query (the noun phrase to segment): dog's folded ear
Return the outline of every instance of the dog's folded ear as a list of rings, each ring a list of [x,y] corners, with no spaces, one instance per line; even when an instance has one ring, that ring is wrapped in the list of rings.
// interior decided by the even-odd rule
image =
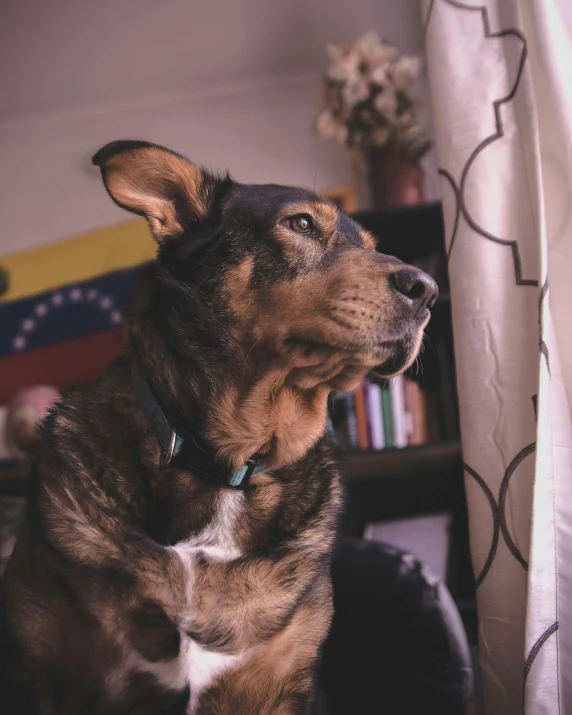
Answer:
[[[101,168],[104,184],[110,196],[119,206],[146,218],[157,241],[162,242],[167,238],[180,235],[195,224],[208,219],[217,191],[217,185],[222,182],[178,154],[160,146],[141,141],[123,140],[107,144],[94,155],[93,163]]]

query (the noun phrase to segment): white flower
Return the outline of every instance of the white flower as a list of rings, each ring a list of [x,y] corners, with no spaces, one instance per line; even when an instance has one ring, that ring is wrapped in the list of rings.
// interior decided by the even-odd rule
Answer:
[[[387,118],[394,115],[397,109],[397,98],[394,91],[392,90],[390,86],[386,86],[375,98],[374,103],[375,107],[381,115]]]
[[[343,143],[347,140],[348,132],[347,126],[333,115],[330,111],[324,109],[318,116],[316,122],[316,131],[322,136],[327,139],[332,139]]]
[[[383,64],[378,66],[371,72],[370,77],[372,83],[377,85],[382,86],[386,84],[388,80],[388,70],[387,65]]]
[[[359,63],[360,59],[357,53],[343,47],[330,44],[327,46],[326,50],[332,61],[331,65],[325,75],[330,79],[337,82],[344,82],[349,80],[356,79],[359,75]]]
[[[384,66],[396,59],[397,55],[397,51],[395,47],[387,43],[383,43],[375,31],[369,31],[356,41],[353,46],[359,54],[361,61],[365,64],[374,69],[378,67]]]
[[[373,30],[370,30],[365,33],[353,43],[353,47],[360,52],[363,57],[366,58],[370,55],[375,53],[382,44],[379,36],[377,32]]]
[[[364,101],[369,97],[370,89],[368,81],[363,77],[358,75],[358,76],[355,80],[347,81],[343,86],[341,90],[341,94],[344,105],[348,109],[352,109],[357,104]]]
[[[396,91],[407,91],[413,83],[419,76],[421,69],[421,60],[417,57],[404,55],[395,61],[391,68],[391,75]]]
[[[386,66],[393,62],[398,56],[397,50],[394,46],[387,44],[382,44],[375,52],[371,54],[368,60],[372,67]]]

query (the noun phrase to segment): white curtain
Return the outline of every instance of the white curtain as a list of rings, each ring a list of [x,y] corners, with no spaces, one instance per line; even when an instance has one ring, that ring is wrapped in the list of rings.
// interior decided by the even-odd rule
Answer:
[[[479,648],[486,715],[572,715],[572,432],[570,412],[572,389],[572,0],[427,0],[422,2],[427,54],[447,235],[461,422],[473,565],[476,578],[480,625]]]

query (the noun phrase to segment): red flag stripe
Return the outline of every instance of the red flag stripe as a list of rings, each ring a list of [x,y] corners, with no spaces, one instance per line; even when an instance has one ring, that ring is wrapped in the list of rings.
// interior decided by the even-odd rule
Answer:
[[[0,359],[0,404],[7,403],[19,389],[37,384],[48,384],[61,389],[77,383],[89,382],[97,377],[103,370],[124,348],[118,329],[108,329],[77,338],[64,341],[18,355],[11,355]]]

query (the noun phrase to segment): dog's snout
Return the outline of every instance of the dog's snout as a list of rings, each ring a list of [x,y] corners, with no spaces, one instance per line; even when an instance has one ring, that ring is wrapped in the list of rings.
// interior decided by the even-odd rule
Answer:
[[[412,267],[408,267],[391,274],[391,280],[396,290],[410,300],[416,311],[420,311],[424,309],[430,309],[434,305],[438,295],[438,288],[434,280],[425,273]]]

